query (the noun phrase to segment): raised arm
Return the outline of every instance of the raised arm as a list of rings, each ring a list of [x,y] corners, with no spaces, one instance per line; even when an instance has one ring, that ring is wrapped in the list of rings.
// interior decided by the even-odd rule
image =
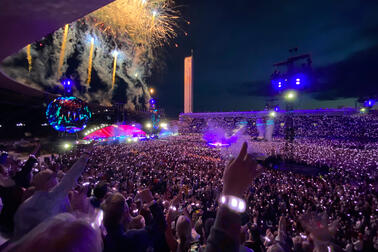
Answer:
[[[221,204],[217,214],[216,220],[207,242],[206,252],[238,252],[240,244],[240,235],[241,219],[239,213],[232,210],[225,204]],[[258,168],[257,162],[247,153],[247,143],[244,143],[239,155],[236,159],[231,161],[229,165],[225,168],[223,176],[223,187],[222,196],[233,196],[242,199],[244,193],[252,182],[263,170]]]
[[[55,195],[55,197],[62,197],[68,194],[68,193],[73,187],[76,183],[78,179],[81,175],[85,168],[92,150],[93,150],[93,145],[90,145],[89,147],[73,165],[65,175],[59,184],[55,187],[54,187],[50,193]]]

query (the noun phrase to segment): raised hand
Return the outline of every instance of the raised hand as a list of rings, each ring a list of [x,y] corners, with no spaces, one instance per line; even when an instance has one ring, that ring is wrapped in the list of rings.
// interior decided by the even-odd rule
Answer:
[[[137,197],[141,199],[144,204],[152,202],[154,199],[152,194],[150,190],[149,189],[145,189],[139,192]]]
[[[262,167],[258,165],[256,161],[252,156],[247,153],[248,144],[245,141],[237,158],[231,161],[225,169],[223,175],[223,195],[232,195],[237,197],[242,198],[243,194],[256,177],[258,177],[262,172]]]
[[[309,214],[301,216],[300,219],[302,225],[306,231],[310,232],[315,239],[322,241],[327,241],[331,240],[332,236],[336,233],[338,221],[335,221],[329,225],[328,224],[328,218],[326,213],[320,214],[322,215]]]

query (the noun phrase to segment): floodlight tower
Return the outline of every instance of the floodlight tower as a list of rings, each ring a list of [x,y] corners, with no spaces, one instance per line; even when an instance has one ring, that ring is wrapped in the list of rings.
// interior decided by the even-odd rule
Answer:
[[[286,106],[285,121],[285,138],[287,143],[291,143],[294,139],[295,136],[294,123],[292,112],[294,109],[294,104],[298,98],[298,91],[304,89],[308,86],[311,81],[311,70],[312,60],[310,54],[303,54],[297,55],[298,48],[289,49],[289,53],[293,55],[284,61],[273,64],[275,69],[271,77],[271,82],[274,92],[275,93],[281,96],[281,98]],[[290,145],[287,145],[288,149],[286,150],[291,153]]]
[[[299,55],[295,55],[291,57],[284,61],[273,64],[275,69],[271,77],[271,84],[273,85],[273,89],[279,93],[289,89],[294,89],[298,90],[303,89],[310,83],[311,79],[311,68],[312,60],[310,54],[303,54]],[[295,53],[298,51],[297,47],[289,50],[290,53]],[[283,71],[279,70],[283,68]]]

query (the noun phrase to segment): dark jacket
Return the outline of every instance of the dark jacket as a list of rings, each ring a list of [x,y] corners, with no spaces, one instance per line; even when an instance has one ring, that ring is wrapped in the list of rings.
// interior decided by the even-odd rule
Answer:
[[[218,211],[215,223],[211,230],[210,236],[207,241],[206,252],[238,252],[240,245],[240,235],[241,219],[240,215],[235,213],[231,211],[225,206],[221,206]]]
[[[166,225],[165,219],[162,207],[158,204],[153,204],[150,208],[153,218],[152,222],[147,226],[143,229],[137,230],[133,230],[125,231],[122,225],[120,225],[114,228],[107,228],[107,234],[104,240],[104,252],[123,252],[130,251],[134,252],[155,251],[168,251],[164,249],[167,248],[165,242],[164,233]]]

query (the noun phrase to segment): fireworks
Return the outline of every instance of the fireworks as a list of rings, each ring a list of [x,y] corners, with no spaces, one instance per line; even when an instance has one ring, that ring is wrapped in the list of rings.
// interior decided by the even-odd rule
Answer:
[[[91,43],[89,56],[88,67],[88,71],[87,84],[89,87],[91,80],[92,64],[93,59],[94,43],[94,38],[91,38]]]
[[[67,24],[66,23],[64,30],[64,34],[63,36],[61,50],[59,59],[58,74],[58,78],[60,78],[62,74],[62,68],[64,60],[66,44],[67,37],[69,25]]]
[[[32,63],[31,48],[31,44],[28,44],[26,48],[27,55],[28,67],[28,71],[31,72],[32,67]]]
[[[115,51],[113,53],[114,58],[113,67],[112,82],[112,89],[114,88],[116,73],[117,61],[118,53],[119,52]]]
[[[177,20],[179,19],[179,12],[173,9],[173,0],[117,0],[89,15],[89,19],[95,26],[103,31],[108,33],[120,41],[128,41],[130,40],[137,46],[149,48],[153,48],[162,46],[171,40],[176,37]]]

